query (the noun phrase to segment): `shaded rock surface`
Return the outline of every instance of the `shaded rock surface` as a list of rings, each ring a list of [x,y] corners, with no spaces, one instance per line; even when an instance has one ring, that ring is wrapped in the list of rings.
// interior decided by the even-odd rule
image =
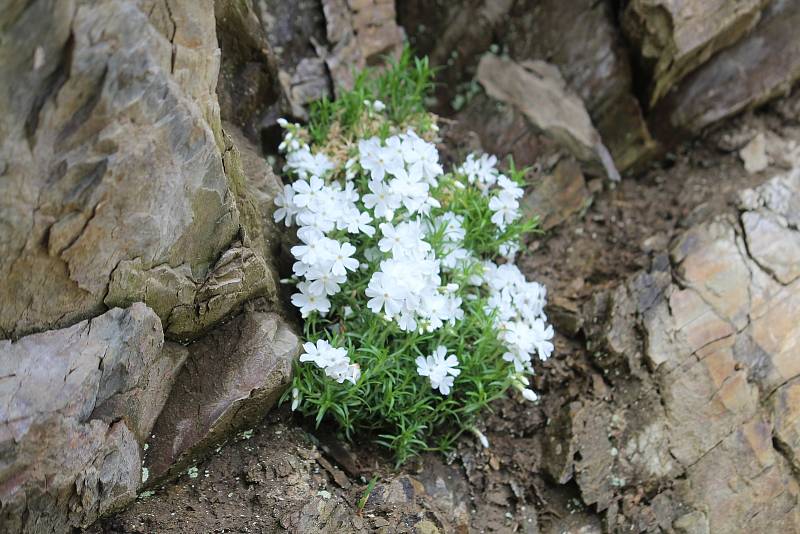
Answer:
[[[568,218],[586,208],[591,201],[591,196],[586,186],[586,182],[579,166],[574,160],[564,159],[555,166],[552,173],[539,177],[528,192],[523,201],[524,208],[530,216],[539,218],[539,226],[546,231],[563,222]]]
[[[537,128],[560,143],[577,159],[603,169],[611,180],[619,180],[619,174],[609,153],[596,130],[582,102],[575,94],[570,92],[556,67],[541,61],[528,61],[518,64],[487,53],[478,64],[477,78],[490,96],[514,106]]]
[[[139,302],[126,310],[115,308],[96,318],[62,329],[24,337],[15,342],[0,340],[0,504],[0,524],[5,532],[62,532],[72,528],[87,526],[99,516],[133,501],[141,481],[140,448],[152,427],[186,354],[184,347],[164,343],[160,320],[152,310]]]
[[[557,66],[569,86],[583,101],[596,127],[620,171],[625,171],[653,157],[658,148],[650,135],[637,99],[634,95],[634,78],[626,49],[616,23],[614,10],[610,2],[599,2],[592,0],[575,0],[568,2],[557,0],[516,1],[504,32],[500,36],[502,43],[507,46],[509,55],[517,61],[542,60]]]
[[[758,24],[746,38],[720,52],[682,81],[653,111],[651,124],[661,138],[670,141],[697,132],[708,125],[746,109],[755,107],[778,95],[788,91],[800,76],[800,39],[796,32],[800,19],[800,5],[790,0],[773,0],[764,11]]]
[[[704,62],[717,51],[735,42],[757,23],[761,10],[770,0],[690,0],[682,1],[660,0],[630,0],[625,7],[622,16],[622,24],[627,36],[635,45],[641,62],[650,72],[651,82],[649,102],[651,106],[663,97],[681,78]]]
[[[144,463],[153,483],[184,470],[207,451],[244,426],[257,423],[279,398],[290,381],[292,363],[300,349],[300,341],[283,319],[274,313],[246,312],[221,326],[187,347],[189,355],[149,440]]]

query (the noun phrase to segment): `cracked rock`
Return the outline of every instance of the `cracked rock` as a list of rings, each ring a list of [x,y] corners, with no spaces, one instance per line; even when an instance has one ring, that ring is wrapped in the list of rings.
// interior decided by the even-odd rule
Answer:
[[[643,65],[648,68],[651,76],[650,101],[651,106],[663,97],[677,82],[719,50],[734,43],[745,34],[758,22],[761,10],[769,0],[695,0],[676,2],[668,0],[632,0],[625,6],[622,17],[622,25],[628,38],[635,44],[637,52]]]
[[[153,484],[184,470],[206,452],[243,427],[257,423],[276,402],[290,381],[292,364],[300,349],[300,340],[289,325],[277,314],[254,311],[245,313],[224,324],[187,347],[189,355],[166,404],[154,428],[145,460]]]
[[[799,231],[795,208],[800,199],[797,169],[741,193],[739,213],[723,213],[690,228],[672,242],[668,271],[635,274],[619,287],[597,296],[585,310],[585,329],[597,363],[612,372],[605,373],[614,395],[599,401],[571,404],[554,420],[552,432],[570,439],[546,441],[546,455],[562,461],[553,476],[563,482],[573,474],[585,502],[607,511],[607,520],[621,530],[654,523],[683,532],[796,531],[800,526],[800,488],[796,477],[800,442],[796,411],[800,370],[800,282],[793,257]],[[631,515],[623,510],[641,499],[640,491],[649,492],[648,506]]]
[[[61,532],[86,526],[99,516],[133,501],[141,481],[140,448],[151,429],[186,354],[182,346],[168,344],[162,352],[163,338],[159,316],[139,302],[126,310],[115,308],[96,318],[62,329],[24,337],[15,342],[0,340],[0,504],[0,521],[4,532]]]
[[[216,90],[220,63],[213,2],[105,0],[94,3],[38,0],[18,13],[11,9],[0,16],[4,34],[0,55],[15,59],[0,65],[0,130],[4,131],[0,160],[9,162],[0,186],[0,302],[0,339],[70,325],[118,305],[126,306],[148,292],[147,299],[166,325],[174,323],[172,303],[208,303],[207,282],[220,258],[239,239],[258,256],[264,256],[252,205],[221,128]],[[236,298],[215,299],[215,321],[250,294],[259,294],[264,288],[259,284],[239,287]],[[196,333],[209,323],[200,319],[185,325],[179,335]],[[42,51],[37,70],[24,63],[39,47]],[[134,288],[118,284],[129,280],[134,265],[138,277]],[[250,262],[263,275],[266,257]]]

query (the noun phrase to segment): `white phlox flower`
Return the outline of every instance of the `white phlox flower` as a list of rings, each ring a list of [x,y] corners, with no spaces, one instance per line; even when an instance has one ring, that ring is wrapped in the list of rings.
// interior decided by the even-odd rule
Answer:
[[[456,367],[459,363],[458,358],[454,355],[447,355],[447,347],[439,345],[432,354],[425,357],[420,356],[416,358],[417,372],[420,376],[428,377],[433,389],[438,389],[441,394],[445,395],[449,395],[455,379],[462,372]]]

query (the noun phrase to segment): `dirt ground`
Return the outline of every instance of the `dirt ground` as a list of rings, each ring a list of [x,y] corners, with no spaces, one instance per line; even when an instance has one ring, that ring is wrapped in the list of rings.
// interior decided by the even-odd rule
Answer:
[[[131,508],[94,526],[91,531],[108,533],[183,532],[271,532],[284,529],[294,532],[334,531],[447,532],[597,532],[603,530],[601,514],[583,505],[575,483],[558,484],[543,469],[546,427],[560,407],[590,390],[601,393],[605,385],[595,377],[578,324],[577,311],[594,293],[649,265],[679,230],[729,206],[736,192],[769,178],[770,172],[747,174],[737,152],[756,132],[800,141],[800,128],[793,118],[798,99],[793,96],[763,110],[724,123],[695,142],[687,143],[636,179],[628,178],[617,184],[589,179],[589,189],[597,189],[588,208],[545,234],[534,238],[518,262],[529,277],[548,285],[551,317],[557,328],[556,350],[552,359],[539,365],[535,384],[542,397],[536,406],[513,397],[497,402],[483,429],[492,446],[483,450],[473,436],[462,437],[457,451],[448,457],[429,455],[395,470],[384,452],[370,445],[368,435],[356,444],[343,443],[326,429],[319,430],[293,416],[285,406],[271,412],[260,426],[244,433],[168,486],[143,494]],[[377,476],[377,485],[368,493],[368,482]]]

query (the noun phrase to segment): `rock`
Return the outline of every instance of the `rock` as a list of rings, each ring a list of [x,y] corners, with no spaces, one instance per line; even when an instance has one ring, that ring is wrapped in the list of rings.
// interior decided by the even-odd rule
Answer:
[[[678,82],[687,74],[703,63],[716,52],[734,43],[749,31],[758,21],[761,10],[768,0],[694,0],[678,2],[667,0],[631,0],[624,8],[622,15],[622,26],[628,39],[633,43],[641,62],[650,73],[649,103],[651,107],[657,102]]]
[[[610,2],[598,2],[591,0],[575,0],[568,2],[556,0],[516,1],[499,39],[507,45],[511,57],[517,61],[542,60],[553,64],[558,68],[570,88],[583,100],[594,123],[620,171],[639,166],[657,153],[658,147],[649,132],[633,90],[633,78],[628,54],[616,23],[614,10]]]
[[[289,382],[293,360],[299,353],[300,341],[289,325],[276,314],[255,311],[245,313],[224,324],[188,346],[188,359],[153,430],[153,435],[145,459],[145,465],[149,470],[152,483],[157,483],[184,470],[206,452],[239,429],[257,423],[276,402]]]
[[[800,207],[800,200],[795,193],[800,187],[800,170],[796,169],[755,189],[743,192],[740,196],[742,206],[746,209],[741,218],[745,232],[748,248],[754,260],[783,284],[789,284],[800,277],[800,234],[796,231],[800,225],[800,216],[797,211]]]
[[[485,54],[478,66],[477,79],[485,88],[489,96],[512,105],[521,111],[534,126],[554,138],[566,148],[579,160],[605,170],[610,179],[618,181],[619,175],[611,159],[579,97],[569,91],[557,68],[540,61],[529,61],[518,63],[489,54]]]
[[[277,260],[281,252],[281,247],[287,235],[286,227],[275,223],[273,215],[277,207],[274,202],[275,197],[283,190],[283,183],[281,178],[277,176],[256,145],[246,138],[244,133],[234,125],[227,123],[223,123],[223,127],[226,133],[230,135],[240,157],[242,171],[245,178],[248,197],[255,203],[260,222],[259,226],[263,229],[263,237],[266,253],[264,258]]]
[[[221,52],[221,62],[217,87],[221,116],[224,121],[234,124],[252,141],[259,141],[262,127],[272,124],[281,114],[280,94],[277,60],[268,40],[267,35],[253,5],[253,0],[215,0],[214,7],[217,35]]]
[[[139,302],[126,310],[115,308],[97,317],[66,328],[23,337],[16,341],[0,341],[0,455],[0,520],[5,532],[60,532],[88,526],[97,517],[132,501],[141,482],[140,447],[149,433],[185,356],[185,349],[170,344],[162,353],[163,337],[159,316]]]
[[[763,133],[759,133],[739,151],[739,155],[748,173],[757,173],[763,171],[768,167],[769,163],[766,150],[766,141]]]
[[[573,215],[587,208],[592,198],[587,189],[583,174],[579,166],[574,160],[564,159],[557,164],[552,174],[543,176],[531,189],[525,197],[523,205],[528,214],[539,218],[539,224],[541,229],[546,231],[566,221]]]
[[[722,50],[686,78],[653,110],[650,124],[658,138],[670,143],[679,142],[710,124],[740,112],[745,109],[755,107],[780,94],[788,91],[792,85],[800,76],[800,41],[797,37],[796,29],[800,23],[800,3],[788,0],[773,0],[764,12],[759,23],[748,36],[732,46]],[[731,2],[731,6],[760,3],[760,0],[749,0],[745,2]],[[720,2],[709,2],[710,7]]]
[[[353,74],[368,65],[381,62],[384,56],[397,57],[402,49],[405,34],[402,28],[396,24],[395,3],[390,0],[323,0],[322,5],[325,16],[327,39],[331,46],[330,50],[317,49],[325,60],[334,84],[334,90],[352,89],[354,81]]]
[[[800,275],[796,272],[797,204],[800,200],[800,171],[794,170],[741,193],[738,213],[723,213],[696,224],[672,241],[669,264],[657,264],[651,272],[638,273],[617,287],[597,295],[584,310],[583,328],[594,360],[613,393],[570,403],[553,418],[546,431],[545,454],[553,476],[562,482],[573,474],[585,502],[606,510],[606,520],[620,531],[671,527],[680,532],[795,531],[800,527],[800,490],[795,472],[800,444],[795,414],[800,366],[796,357],[800,343]],[[641,505],[641,491],[648,495],[648,505]],[[771,244],[780,243],[782,254]]]
[[[460,109],[458,92],[458,86],[468,82],[467,77],[473,73],[479,58],[490,46],[496,31],[501,29],[514,3],[512,0],[480,0],[462,3],[430,2],[426,0],[412,0],[398,3],[398,10],[402,23],[410,33],[414,34],[412,42],[415,48],[428,56],[433,67],[438,69],[436,94],[440,99],[449,101],[449,107],[456,111]]]
[[[800,469],[800,380],[794,379],[780,387],[772,396],[772,412],[775,427],[774,434],[776,441],[794,469]]]
[[[44,0],[32,3],[20,16],[1,21],[10,39],[3,39],[1,56],[16,58],[0,66],[2,142],[0,159],[9,162],[0,189],[0,225],[4,227],[0,250],[0,301],[0,337],[14,337],[71,324],[103,312],[108,307],[144,300],[159,314],[170,337],[193,336],[252,296],[269,296],[273,275],[268,268],[253,205],[242,189],[243,179],[221,128],[215,88],[220,70],[212,2],[174,2],[141,7],[136,1],[108,0],[89,5],[61,2],[55,7]],[[233,282],[223,260],[232,256],[241,258],[243,283],[223,289],[217,281]],[[44,59],[35,71],[22,61],[42,46]]]
[[[709,534],[708,518],[705,513],[698,511],[694,511],[683,515],[676,520],[675,521],[672,526],[680,534]]]

